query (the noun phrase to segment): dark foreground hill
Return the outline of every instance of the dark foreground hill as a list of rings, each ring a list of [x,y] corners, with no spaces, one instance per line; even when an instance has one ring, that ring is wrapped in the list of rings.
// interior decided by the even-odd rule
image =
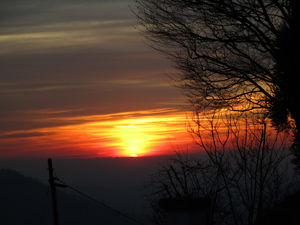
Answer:
[[[51,197],[50,190],[48,186],[33,178],[23,176],[19,173],[9,169],[0,169],[0,224],[11,225],[47,225],[53,224],[52,218]],[[112,225],[123,224],[121,225],[138,224],[90,200],[63,190],[58,190],[58,202],[59,220],[61,225],[66,225],[70,224],[75,225],[102,225],[100,224]],[[135,215],[129,215],[137,220],[141,221],[146,224],[145,218]]]

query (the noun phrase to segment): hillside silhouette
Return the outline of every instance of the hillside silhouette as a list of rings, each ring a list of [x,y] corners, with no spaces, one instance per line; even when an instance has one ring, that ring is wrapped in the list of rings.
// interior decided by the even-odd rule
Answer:
[[[52,218],[51,197],[50,190],[47,185],[34,178],[26,177],[19,173],[10,169],[0,169],[0,224],[13,225],[21,224],[26,225],[42,224],[43,225],[53,224]],[[73,193],[65,189],[57,188],[59,220],[61,225],[67,224],[80,225],[84,224],[88,225],[113,224],[137,224],[106,208],[98,204]],[[143,223],[147,224],[144,219],[146,219],[136,215],[130,215],[139,221],[144,220]]]

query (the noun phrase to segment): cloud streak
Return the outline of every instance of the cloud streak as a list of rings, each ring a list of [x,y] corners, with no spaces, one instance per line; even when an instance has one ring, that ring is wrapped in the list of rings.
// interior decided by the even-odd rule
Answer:
[[[117,130],[123,131],[127,127],[129,133],[135,134],[143,143],[168,143],[170,138],[175,141],[172,133],[177,133],[174,120],[168,121],[172,117],[182,120],[176,116],[182,110],[176,110],[175,114],[163,110],[178,107],[183,102],[180,93],[165,80],[164,73],[175,72],[169,63],[143,43],[135,27],[136,19],[128,6],[134,1],[112,0],[106,1],[84,0],[63,1],[53,0],[30,0],[26,1],[16,0],[5,0],[1,2],[0,17],[0,95],[1,99],[0,120],[1,143],[0,148],[3,154],[12,156],[21,155],[35,155],[49,154],[51,148],[55,156],[64,156],[77,154],[85,154],[84,149],[90,149],[90,154],[97,156],[105,156],[109,153],[120,155],[121,143],[129,137],[116,136]],[[138,124],[147,116],[152,115],[148,125]],[[104,127],[112,121],[124,127]],[[136,125],[130,129],[127,124],[130,118],[135,121]],[[95,127],[103,133],[96,132]],[[169,115],[163,118],[162,114]],[[143,139],[146,135],[149,139]]]
[[[34,121],[43,122],[51,121],[59,124],[62,120],[64,125],[22,130],[5,131],[0,134],[1,145],[0,147],[1,157],[42,157],[49,154],[53,157],[75,157],[78,155],[87,157],[128,156],[134,154],[142,156],[161,154],[173,154],[171,143],[177,146],[182,145],[186,146],[190,141],[185,129],[185,114],[171,109],[156,110],[129,112],[101,115],[58,117],[33,118]],[[13,151],[7,152],[10,147]],[[66,121],[70,121],[69,125]],[[54,114],[50,111],[49,114]]]

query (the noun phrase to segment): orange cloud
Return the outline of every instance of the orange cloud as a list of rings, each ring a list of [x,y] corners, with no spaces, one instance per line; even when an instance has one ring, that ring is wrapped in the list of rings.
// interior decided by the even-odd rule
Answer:
[[[119,113],[103,115],[77,116],[71,117],[56,117],[53,113],[53,117],[33,119],[37,122],[52,121],[58,124],[63,121],[72,121],[72,125],[66,125],[26,130],[18,130],[5,132],[0,135],[1,141],[1,157],[14,157],[18,156],[27,157],[39,157],[43,156],[52,157],[108,157],[128,156],[135,155],[142,156],[166,154],[173,154],[172,145],[179,146],[191,144],[191,140],[186,131],[185,124],[186,118],[185,113],[176,111],[171,109],[160,109],[158,110],[140,111]]]

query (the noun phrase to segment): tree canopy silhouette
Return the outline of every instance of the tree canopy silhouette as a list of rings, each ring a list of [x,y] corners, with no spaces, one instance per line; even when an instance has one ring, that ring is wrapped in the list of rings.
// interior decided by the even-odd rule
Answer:
[[[300,3],[296,0],[136,0],[137,9],[135,13],[139,19],[141,32],[149,42],[150,46],[166,55],[180,72],[171,75],[173,83],[185,91],[193,110],[200,111],[210,109],[226,109],[243,112],[258,109],[267,114],[275,127],[279,130],[294,128],[294,147],[295,163],[300,166],[299,137],[297,130],[300,126],[300,108],[298,104],[300,98],[298,77],[300,69],[298,60],[300,35],[299,22]]]
[[[148,198],[154,213],[154,218],[157,224],[165,224],[165,214],[159,207],[159,200],[165,198],[180,198],[203,197],[210,199],[211,204],[209,210],[209,224],[218,225],[253,225],[262,224],[268,210],[299,189],[299,179],[289,162],[290,152],[286,145],[288,144],[287,133],[271,129],[264,115],[254,114],[245,114],[243,118],[237,120],[230,115],[218,115],[209,115],[203,120],[199,120],[195,114],[196,126],[190,127],[190,131],[197,145],[205,151],[199,156],[179,153],[168,162],[162,165],[160,169],[152,175],[150,182],[146,189],[148,193]],[[283,212],[277,210],[278,214]]]

